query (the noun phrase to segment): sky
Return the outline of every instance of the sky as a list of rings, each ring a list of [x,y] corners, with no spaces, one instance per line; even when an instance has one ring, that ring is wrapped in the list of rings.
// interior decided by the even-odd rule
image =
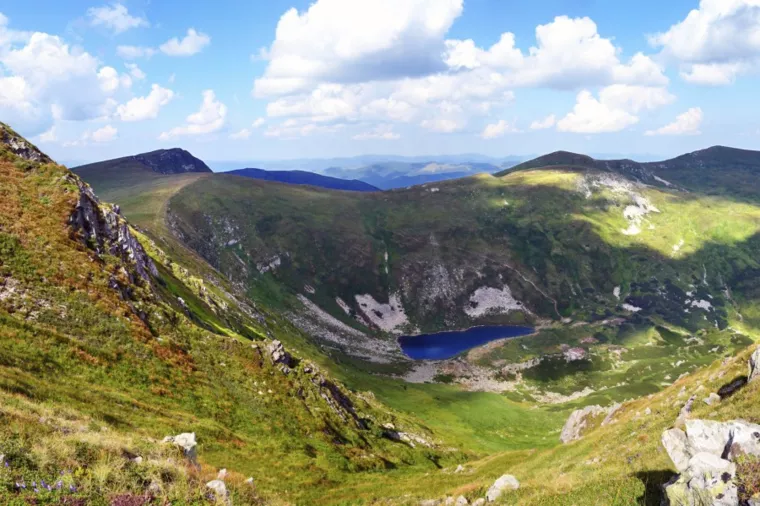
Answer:
[[[668,157],[718,144],[760,150],[760,0],[311,0],[186,0],[179,2],[160,0],[28,0],[0,3],[0,118],[59,160],[86,162],[179,146],[206,160],[273,160],[354,156],[363,154],[434,155],[477,153],[496,157],[541,154],[561,149],[579,152]]]

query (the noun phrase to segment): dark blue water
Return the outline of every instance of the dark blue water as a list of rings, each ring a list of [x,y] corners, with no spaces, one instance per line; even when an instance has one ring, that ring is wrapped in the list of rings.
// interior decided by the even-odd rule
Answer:
[[[529,327],[515,326],[481,326],[459,331],[450,331],[414,336],[404,336],[399,338],[399,344],[406,355],[415,360],[441,360],[450,358],[470,349],[498,339],[522,336],[533,333],[534,329]]]

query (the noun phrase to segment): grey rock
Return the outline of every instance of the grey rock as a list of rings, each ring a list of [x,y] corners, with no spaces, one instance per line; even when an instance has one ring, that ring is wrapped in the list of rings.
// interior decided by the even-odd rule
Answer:
[[[293,359],[291,355],[287,352],[282,344],[279,340],[274,340],[268,345],[268,349],[272,362],[276,364],[278,363],[283,365],[286,367],[292,367],[293,363]]]
[[[14,155],[26,160],[39,163],[52,163],[52,160],[33,145],[13,132],[9,127],[0,122],[0,144],[6,145]]]
[[[205,486],[211,490],[217,500],[221,500],[229,503],[228,492],[225,483],[221,480],[217,479],[209,482]]]
[[[749,370],[748,381],[752,381],[760,377],[760,348],[757,348],[751,356],[749,360]]]
[[[181,448],[186,458],[195,464],[197,458],[196,449],[197,443],[195,433],[183,433],[175,436],[168,436],[164,438],[163,443],[171,443]]]
[[[512,475],[504,475],[497,479],[489,489],[486,494],[486,500],[489,502],[495,502],[505,491],[518,489],[520,485],[519,481]]]
[[[711,406],[717,404],[721,401],[721,396],[716,393],[711,393],[708,397],[703,400],[703,402],[709,406]]]
[[[483,498],[479,498],[472,503],[472,506],[483,506],[486,504],[486,500]]]
[[[455,506],[467,506],[469,505],[469,501],[463,496],[458,496],[455,502]]]
[[[588,426],[591,419],[603,416],[605,417],[601,425],[605,425],[610,422],[612,416],[620,408],[620,404],[616,404],[608,408],[604,408],[598,405],[588,406],[573,412],[568,418],[560,434],[560,441],[565,444],[579,439],[583,436],[583,432]]]
[[[691,396],[687,401],[680,411],[678,416],[676,420],[676,426],[686,421],[691,415],[693,409],[693,405],[696,399],[696,396]]]
[[[685,432],[679,429],[671,429],[666,431],[662,435],[662,444],[678,471],[682,472],[687,469],[691,455],[688,449],[688,442]]]

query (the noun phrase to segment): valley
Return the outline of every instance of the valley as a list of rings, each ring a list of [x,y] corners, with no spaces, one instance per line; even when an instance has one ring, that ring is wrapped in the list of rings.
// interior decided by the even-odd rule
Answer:
[[[0,470],[0,497],[7,502],[26,497],[16,484],[65,477],[65,489],[36,494],[49,501],[145,496],[181,505],[230,500],[234,504],[413,504],[461,497],[470,504],[489,494],[496,479],[509,472],[521,486],[498,497],[503,504],[660,504],[664,485],[676,472],[659,438],[681,418],[760,421],[751,355],[758,337],[757,252],[760,209],[750,154],[725,149],[689,155],[711,181],[720,169],[721,185],[697,183],[680,162],[638,165],[600,162],[564,152],[494,176],[486,174],[382,192],[347,192],[212,173],[188,152],[161,151],[67,171],[3,124],[0,170],[0,334],[3,340],[0,367],[0,453],[9,470]],[[454,349],[450,358],[419,361],[405,355],[398,338],[487,326],[523,327],[525,334]],[[199,443],[193,457],[173,442],[191,431]],[[214,476],[225,485],[225,496],[207,494]]]

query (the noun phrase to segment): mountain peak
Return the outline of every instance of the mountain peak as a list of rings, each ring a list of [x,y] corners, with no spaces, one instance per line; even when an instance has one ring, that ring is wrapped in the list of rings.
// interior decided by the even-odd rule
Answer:
[[[195,157],[186,150],[179,148],[171,148],[169,149],[162,149],[133,156],[133,159],[147,166],[156,172],[163,174],[173,174],[195,172],[212,172],[210,168],[201,160]]]

